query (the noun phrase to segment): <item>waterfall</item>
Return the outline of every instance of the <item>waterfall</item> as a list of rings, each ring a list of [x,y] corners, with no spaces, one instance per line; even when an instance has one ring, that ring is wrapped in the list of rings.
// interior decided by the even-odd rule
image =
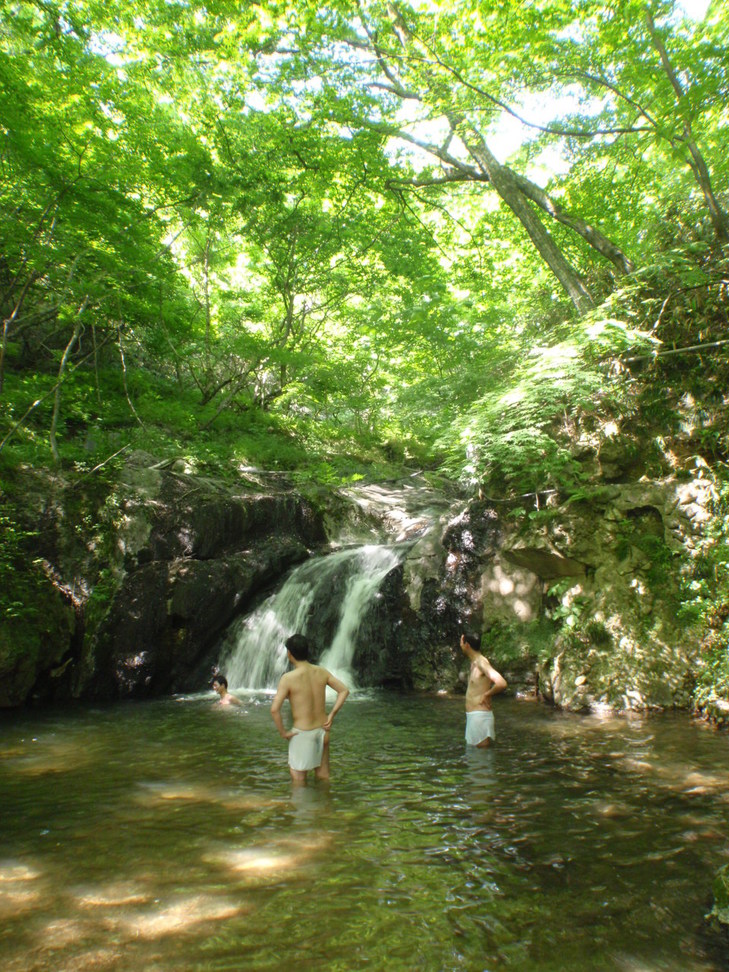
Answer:
[[[239,689],[272,689],[288,665],[284,642],[293,632],[305,633],[312,641],[315,649],[321,650],[331,635],[330,646],[321,653],[317,661],[351,687],[354,681],[351,670],[360,624],[387,574],[400,563],[402,553],[390,546],[367,545],[311,559],[294,569],[281,588],[252,613],[233,625],[226,640],[221,665],[231,687]]]

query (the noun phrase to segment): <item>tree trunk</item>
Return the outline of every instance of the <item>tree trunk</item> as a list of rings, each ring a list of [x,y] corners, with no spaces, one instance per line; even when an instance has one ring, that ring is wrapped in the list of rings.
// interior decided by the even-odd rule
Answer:
[[[592,226],[580,218],[565,213],[549,195],[537,185],[522,176],[514,174],[515,182],[522,193],[556,220],[569,228],[582,237],[593,248],[612,263],[623,274],[632,272],[634,265],[623,251],[615,244]]]
[[[683,113],[683,141],[690,154],[689,165],[704,197],[718,242],[723,245],[729,242],[729,221],[714,193],[708,168],[694,138],[689,114]],[[654,20],[650,12],[646,12],[646,22],[652,43],[659,55],[663,69],[673,89],[680,107],[691,108],[687,103],[687,96],[672,65],[662,39],[656,29]]]
[[[205,365],[206,379],[210,382],[211,370],[212,338],[211,303],[210,298],[210,257],[211,237],[209,228],[205,244],[203,256],[203,276],[205,311]]]
[[[481,137],[467,136],[464,132],[461,137],[470,154],[487,175],[498,195],[521,222],[536,248],[564,289],[580,314],[585,314],[594,306],[591,296],[575,268],[570,264],[530,205],[510,169],[501,165],[491,153]]]
[[[585,314],[594,306],[592,298],[576,269],[568,261],[530,204],[511,169],[501,165],[488,148],[482,136],[468,127],[466,120],[457,110],[447,108],[443,111],[451,126],[451,135],[456,133],[480,169],[488,178],[499,196],[522,224],[533,244],[572,301],[579,314]],[[394,0],[390,0],[387,7],[389,17],[400,43],[406,51],[413,45],[426,63],[430,60],[430,51],[422,41],[413,35],[399,11]],[[401,99],[412,98],[422,101],[421,95],[406,89],[399,80],[396,72],[388,68],[382,55],[377,51],[379,62],[395,92]],[[431,76],[427,85],[434,95],[435,104],[449,99],[448,85]],[[556,208],[545,210],[557,219]],[[591,230],[584,222],[582,230]],[[597,237],[592,230],[593,240]]]
[[[77,313],[75,326],[71,337],[64,351],[59,367],[57,384],[55,390],[51,425],[49,435],[49,440],[54,462],[58,463],[60,459],[56,437],[61,399],[61,388],[68,359],[81,331],[82,326],[81,315],[86,303],[86,300]]]
[[[27,278],[23,287],[20,295],[9,317],[5,318],[3,321],[2,337],[0,341],[0,394],[2,393],[4,384],[4,366],[8,340],[11,326],[22,309],[23,304],[31,286],[40,275],[34,271]]]
[[[128,386],[126,362],[123,345],[122,329],[123,325],[121,322],[117,327],[117,342],[119,350],[122,370],[123,387],[125,392],[125,396],[130,409],[140,426],[145,427],[137,412],[131,399]]]
[[[565,212],[543,189],[523,176],[509,169],[517,186],[522,193],[551,217],[582,237],[589,245],[612,263],[623,274],[632,272],[634,265],[628,256],[614,243],[599,231],[582,219]],[[432,154],[448,167],[441,175],[435,178],[392,180],[393,185],[403,184],[417,186],[426,186],[447,184],[454,182],[479,181],[489,185],[490,179],[486,173],[470,165],[466,166],[457,158],[441,148],[411,137],[406,132],[397,131],[396,136]]]

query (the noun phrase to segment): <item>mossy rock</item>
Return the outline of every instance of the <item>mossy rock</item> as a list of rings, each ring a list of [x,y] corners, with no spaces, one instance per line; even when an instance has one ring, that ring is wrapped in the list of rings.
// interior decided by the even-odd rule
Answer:
[[[40,675],[56,666],[68,649],[74,625],[74,610],[55,593],[45,599],[43,612],[37,612],[31,618],[7,619],[0,626],[0,708],[17,706],[27,701]]]
[[[711,916],[724,925],[729,926],[729,865],[724,865],[717,873],[713,884],[714,906],[711,912]]]

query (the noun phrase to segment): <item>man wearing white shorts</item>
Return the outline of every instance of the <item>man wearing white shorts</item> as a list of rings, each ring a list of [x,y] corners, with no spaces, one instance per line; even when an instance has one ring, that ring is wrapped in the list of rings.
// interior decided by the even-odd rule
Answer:
[[[305,785],[308,771],[313,770],[318,779],[329,779],[329,734],[334,717],[346,700],[349,690],[343,683],[324,668],[309,662],[309,641],[304,635],[296,634],[287,639],[286,644],[289,661],[295,667],[281,677],[271,708],[271,715],[282,738],[289,740],[289,766],[293,783]],[[281,710],[286,699],[290,702],[293,724],[291,730],[284,729]],[[337,697],[328,715],[325,706],[327,685],[337,691]]]
[[[306,772],[320,767],[322,763],[326,733],[322,727],[310,730],[302,730],[294,727],[289,742],[289,748],[288,752],[290,768],[300,772]]]
[[[466,729],[465,736],[467,744],[479,748],[488,748],[495,739],[494,717],[492,710],[492,696],[501,692],[507,687],[506,681],[480,652],[481,641],[480,636],[473,634],[462,634],[460,641],[460,648],[469,660],[470,666],[465,702],[466,714]]]

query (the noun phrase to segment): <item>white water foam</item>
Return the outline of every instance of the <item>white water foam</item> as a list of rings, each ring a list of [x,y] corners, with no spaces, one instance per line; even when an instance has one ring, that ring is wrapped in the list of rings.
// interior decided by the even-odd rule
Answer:
[[[295,569],[280,589],[251,614],[236,624],[232,630],[233,646],[222,666],[231,688],[241,690],[265,690],[274,688],[287,667],[287,655],[284,642],[293,632],[307,634],[307,625],[315,598],[334,585],[335,578],[343,571],[347,578],[339,610],[338,624],[330,646],[318,661],[349,686],[353,688],[352,663],[356,646],[357,633],[367,609],[375,597],[384,578],[400,561],[402,552],[391,546],[367,545],[311,559]]]

